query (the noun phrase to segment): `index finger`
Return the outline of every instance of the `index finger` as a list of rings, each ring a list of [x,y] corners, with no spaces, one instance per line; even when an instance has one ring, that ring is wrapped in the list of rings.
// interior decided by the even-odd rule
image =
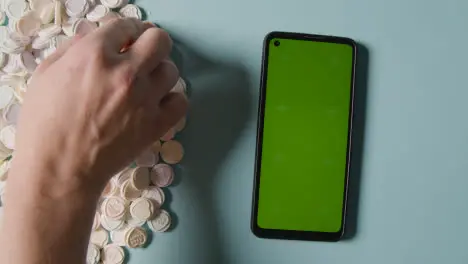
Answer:
[[[124,47],[132,43],[138,39],[140,35],[144,32],[147,27],[144,23],[136,19],[132,18],[120,18],[112,21],[100,28],[96,30],[94,36],[104,41],[106,48],[108,48],[112,51],[119,53],[122,49]]]

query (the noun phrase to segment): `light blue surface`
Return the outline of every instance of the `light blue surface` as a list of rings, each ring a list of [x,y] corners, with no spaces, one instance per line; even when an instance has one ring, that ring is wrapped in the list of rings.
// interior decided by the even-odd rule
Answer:
[[[133,251],[130,263],[199,264],[340,263],[392,264],[399,263],[451,264],[468,263],[467,237],[468,209],[468,102],[468,0],[435,1],[431,0],[287,0],[235,0],[136,0],[148,12],[150,20],[157,22],[170,31],[177,40],[177,60],[192,88],[192,102],[189,123],[182,139],[187,149],[185,160],[180,168],[182,179],[177,186],[170,188],[171,197],[170,209],[178,216],[177,227],[173,232],[155,236],[149,249]],[[351,37],[365,45],[369,52],[369,71],[365,139],[361,186],[358,231],[354,239],[336,243],[304,242],[261,240],[252,235],[249,228],[253,171],[257,99],[259,88],[262,40],[265,34],[273,30],[282,30],[329,34]],[[285,180],[294,180],[294,175],[285,175]]]

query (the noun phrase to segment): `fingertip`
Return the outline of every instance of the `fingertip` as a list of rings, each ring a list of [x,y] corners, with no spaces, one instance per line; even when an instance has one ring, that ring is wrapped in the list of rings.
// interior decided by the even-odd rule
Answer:
[[[170,85],[168,85],[172,88],[177,82],[180,76],[179,70],[178,68],[173,61],[169,59],[166,59],[162,61],[159,67],[160,67],[164,70],[162,70],[169,80]]]
[[[151,72],[150,77],[153,84],[157,86],[154,92],[157,98],[157,100],[161,100],[176,84],[179,78],[179,71],[176,65],[171,61],[166,59],[160,62],[156,69]]]
[[[158,28],[158,29],[162,31],[162,33],[166,40],[169,44],[169,50],[172,51],[173,43],[172,37],[170,36],[169,32],[165,31],[164,29]]]
[[[100,40],[105,42],[111,49],[115,51],[120,52],[124,46],[137,40],[141,35],[145,31],[143,22],[137,19],[133,18],[118,18],[98,29],[96,35]]]
[[[161,62],[161,61],[170,56],[172,48],[172,41],[168,33],[160,28],[153,27],[144,31],[141,35],[133,44],[129,49],[131,57],[135,64],[137,68],[142,69],[145,73],[150,73],[156,69]]]

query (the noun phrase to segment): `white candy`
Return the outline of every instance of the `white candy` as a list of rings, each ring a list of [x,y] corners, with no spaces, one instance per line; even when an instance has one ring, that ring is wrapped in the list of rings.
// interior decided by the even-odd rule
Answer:
[[[10,0],[5,2],[5,11],[7,15],[10,19],[17,20],[19,20],[27,9],[28,5],[26,1],[22,0]]]
[[[62,23],[62,12],[63,8],[62,1],[54,1],[54,23],[57,25],[61,25]]]
[[[128,0],[101,0],[101,4],[111,9],[113,9],[121,7],[127,4],[128,2]]]
[[[46,39],[50,39],[58,35],[62,32],[62,28],[59,26],[54,24],[50,24],[45,26],[40,30],[38,32],[38,36],[41,38]]]
[[[6,85],[11,87],[11,89],[15,90],[24,85],[24,76],[16,75],[3,75],[0,79],[0,85]]]
[[[113,20],[121,17],[120,14],[116,13],[117,12],[110,11],[110,12],[99,20],[99,26],[105,25],[107,23]]]
[[[152,200],[157,203],[157,207],[159,207],[163,205],[165,200],[165,195],[163,191],[158,187],[153,186],[143,192],[142,197],[148,198],[148,199]]]
[[[114,180],[109,180],[111,181],[108,181],[100,197],[109,198],[115,194],[117,187]]]
[[[150,172],[151,178],[151,182],[155,185],[159,187],[166,187],[170,185],[173,181],[174,177],[174,171],[170,165],[164,164],[158,164],[151,169],[151,174]]]
[[[160,152],[162,160],[169,164],[175,164],[179,163],[182,159],[184,155],[184,151],[183,147],[178,141],[174,140],[170,140],[162,144],[161,152]]]
[[[129,180],[131,177],[133,170],[129,168],[126,168],[120,172],[116,175],[114,177],[116,184],[119,186],[123,185],[124,182]]]
[[[73,29],[74,25],[81,19],[79,18],[68,18],[67,20],[63,21],[62,25],[62,29],[65,34],[70,37],[72,37],[74,36]]]
[[[90,242],[102,248],[103,247],[108,244],[109,239],[107,230],[100,229],[96,231],[92,231],[90,238]]]
[[[19,115],[21,109],[21,105],[17,103],[10,103],[3,112],[3,115],[2,115],[4,123],[8,125],[16,125]]]
[[[6,38],[9,34],[9,28],[6,26],[0,26],[0,40]]]
[[[130,182],[130,180],[127,180],[121,185],[120,190],[120,196],[127,200],[132,201],[140,197],[142,193],[142,192],[134,188]]]
[[[20,63],[21,57],[20,59],[20,54],[10,54],[8,58],[7,62],[4,66],[2,70],[8,74],[19,75],[23,69],[22,68]]]
[[[88,12],[89,8],[89,3],[85,0],[65,0],[65,2],[64,6],[66,10],[67,15],[71,17],[84,17],[87,12]]]
[[[9,103],[13,100],[14,96],[14,91],[11,86],[5,85],[0,85],[0,109],[3,109],[8,106]]]
[[[10,32],[14,32],[16,30],[16,26],[17,20],[9,20],[8,25],[7,23],[7,28],[8,28]]]
[[[42,22],[41,18],[33,11],[29,11],[17,21],[16,26],[16,31],[21,34],[21,35],[31,37],[29,36],[34,36],[36,32],[41,28]]]
[[[131,203],[130,210],[131,216],[136,219],[142,221],[146,221],[153,217],[154,211],[154,206],[152,202],[149,199],[145,198],[139,198],[137,199]]]
[[[131,4],[127,4],[119,10],[119,14],[125,17],[140,19],[141,21],[142,17],[142,14],[140,9],[135,5]]]
[[[45,9],[51,4],[53,4],[54,1],[52,0],[30,0],[29,2],[29,6],[31,10],[33,10],[37,12],[39,12]]]
[[[139,155],[135,161],[137,166],[144,167],[148,167],[148,168],[153,166],[159,161],[159,157],[151,150],[153,149],[147,149],[149,150],[144,151]]]
[[[113,231],[110,232],[110,236],[113,244],[115,244],[121,246],[125,246],[125,235],[127,231],[130,227],[122,229]]]
[[[105,246],[103,250],[102,251],[101,260],[106,264],[121,264],[124,262],[125,258],[125,253],[123,249],[119,246],[114,244],[110,244],[110,245]]]
[[[56,47],[56,42],[51,39],[49,42],[50,43],[49,47],[46,48],[40,51],[39,55],[40,56],[36,58],[39,59],[40,59],[41,62],[49,56],[56,50],[57,46]]]
[[[23,35],[15,31],[9,33],[9,38],[18,43],[21,45],[26,46],[31,43],[31,37]],[[16,27],[15,30],[17,29]]]
[[[131,214],[128,214],[126,217],[126,221],[129,227],[142,227],[146,222],[147,221],[137,219],[132,217]]]
[[[119,197],[109,197],[104,200],[101,206],[101,211],[104,215],[110,219],[114,220],[118,220],[122,219],[125,215],[127,210],[126,201]]]
[[[184,92],[188,91],[187,90],[187,86],[186,83],[184,79],[180,77],[178,81],[179,81],[183,88]]]
[[[14,95],[17,100],[21,103],[23,102],[23,98],[24,98],[25,91],[24,87],[26,86],[25,84],[21,84],[15,88]]]
[[[103,228],[109,231],[112,231],[121,229],[125,225],[125,221],[122,219],[118,220],[114,220],[107,217],[103,214],[102,216],[101,214],[100,222]]]
[[[25,45],[22,45],[24,44],[20,42],[12,39],[11,36],[7,36],[0,40],[0,51],[11,54],[16,54],[20,53],[25,50]]]
[[[0,197],[4,198],[2,197],[5,193],[6,188],[6,184],[7,182],[5,181],[0,181]],[[5,200],[2,199],[2,203],[3,205],[5,204]]]
[[[144,167],[138,167],[133,170],[130,181],[132,187],[136,189],[141,191],[145,189],[149,186],[150,182],[150,176],[149,169]]]
[[[52,22],[55,18],[55,4],[52,2],[48,2],[46,6],[45,6],[39,10],[36,11],[42,23],[43,24],[47,24]]]
[[[32,54],[31,52],[25,51],[20,54],[20,58],[19,62],[21,67],[26,70],[30,73],[33,73],[38,65],[35,60],[35,58]]]
[[[175,126],[174,128],[176,132],[180,132],[185,128],[186,122],[186,117],[183,117]]]
[[[7,148],[0,142],[0,159],[1,157],[4,161],[5,160],[11,157],[11,155],[13,151]]]
[[[0,140],[6,147],[10,149],[14,149],[15,147],[16,130],[15,126],[11,125],[8,125],[0,130]]]
[[[1,52],[0,53],[0,70],[6,63],[7,59],[7,55],[5,53]]]
[[[9,149],[4,146],[3,143],[0,142],[0,159],[4,160],[9,157],[12,152],[13,151]]]
[[[186,85],[183,79],[181,78],[180,77],[176,84],[171,90],[173,92],[184,93],[182,94],[186,93]]]
[[[148,220],[148,224],[149,228],[155,232],[165,232],[170,228],[171,224],[171,219],[170,215],[167,211],[163,210],[161,210],[159,214],[153,220],[149,221]]]
[[[93,221],[92,230],[96,230],[95,231],[99,229],[100,225],[100,214],[97,212],[96,211]]]
[[[73,34],[76,35],[80,35],[82,36],[87,34],[91,32],[97,28],[97,24],[86,19],[80,19],[74,23],[72,27]]]
[[[46,48],[50,46],[50,39],[38,37],[35,37],[32,42],[32,48],[37,50],[41,50]]]
[[[51,39],[51,45],[50,43],[51,52],[54,52],[55,50],[56,49],[71,39],[67,36],[62,34],[59,34]]]
[[[96,5],[91,10],[86,16],[86,18],[90,21],[94,22],[98,22],[99,21],[109,13],[109,8],[103,5]]]
[[[98,264],[101,257],[99,247],[96,245],[91,243],[91,244],[88,245],[86,261],[86,264]]]
[[[128,229],[125,235],[125,242],[128,247],[133,248],[142,247],[146,244],[147,240],[147,236],[146,232],[143,228],[139,227],[133,227],[129,229]]]
[[[10,168],[10,161],[5,161],[1,163],[0,168],[0,181],[6,181],[7,179],[8,172]]]

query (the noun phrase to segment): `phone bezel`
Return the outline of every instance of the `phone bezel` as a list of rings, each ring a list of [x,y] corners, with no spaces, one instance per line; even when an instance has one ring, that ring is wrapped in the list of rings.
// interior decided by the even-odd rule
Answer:
[[[355,41],[349,38],[333,36],[274,31],[266,35],[263,46],[261,74],[261,87],[259,99],[257,130],[257,139],[255,157],[255,167],[254,186],[251,219],[251,230],[257,237],[264,238],[294,240],[323,241],[333,242],[338,241],[343,237],[345,226],[347,201],[352,139],[352,130],[354,107],[355,75],[357,51],[357,45]],[[348,119],[348,134],[347,151],[345,175],[345,188],[343,198],[343,208],[341,228],[338,232],[332,232],[298,231],[287,230],[265,229],[258,226],[257,221],[260,176],[263,138],[263,132],[266,90],[266,84],[268,68],[269,43],[274,39],[288,39],[335,43],[346,44],[351,46],[353,50],[352,65],[352,73],[349,116]]]

